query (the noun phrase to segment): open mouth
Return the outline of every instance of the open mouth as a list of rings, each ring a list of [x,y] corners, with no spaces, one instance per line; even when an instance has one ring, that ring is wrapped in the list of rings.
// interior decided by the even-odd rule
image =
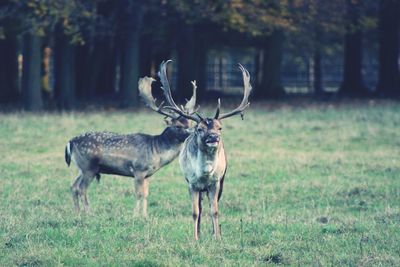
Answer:
[[[208,138],[206,141],[206,145],[212,147],[218,146],[219,140],[219,138]]]
[[[217,141],[207,141],[206,144],[208,146],[213,147],[217,146],[219,142]]]

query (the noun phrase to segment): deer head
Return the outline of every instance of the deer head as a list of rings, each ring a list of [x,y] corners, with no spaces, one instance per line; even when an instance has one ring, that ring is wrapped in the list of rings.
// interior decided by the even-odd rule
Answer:
[[[170,132],[172,137],[177,139],[182,142],[186,139],[190,132],[190,128],[191,124],[189,120],[185,117],[170,111],[164,107],[164,101],[157,105],[157,99],[154,98],[152,94],[152,83],[156,80],[151,77],[144,77],[139,79],[138,83],[139,93],[141,97],[145,103],[149,108],[165,117],[164,121],[166,122],[167,126],[166,130]],[[193,93],[191,98],[182,109],[185,113],[189,114],[193,114],[195,112],[196,100],[196,81],[192,81]]]
[[[206,148],[215,148],[219,146],[221,138],[222,120],[240,114],[243,120],[243,111],[250,105],[249,98],[252,88],[250,84],[250,74],[243,66],[239,64],[239,67],[243,75],[244,89],[242,101],[238,107],[229,112],[221,114],[221,102],[219,98],[218,101],[217,108],[214,117],[209,117],[205,118],[202,116],[193,107],[193,113],[189,113],[183,107],[179,107],[173,100],[167,76],[166,70],[167,64],[172,61],[170,60],[161,63],[159,75],[162,85],[162,89],[168,105],[163,108],[190,120],[196,122],[194,134],[196,135],[199,145]]]

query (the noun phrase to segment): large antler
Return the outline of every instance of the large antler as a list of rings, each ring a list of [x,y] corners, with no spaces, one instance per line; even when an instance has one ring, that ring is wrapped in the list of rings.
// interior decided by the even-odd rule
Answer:
[[[193,114],[196,110],[196,93],[197,87],[195,79],[194,81],[191,81],[191,82],[193,89],[193,93],[191,98],[187,102],[184,108],[188,114]]]
[[[163,101],[158,107],[156,104],[156,99],[153,97],[151,89],[152,90],[151,86],[152,84],[155,80],[154,78],[149,77],[145,76],[147,77],[140,78],[138,82],[139,94],[142,98],[147,106],[154,111],[160,114],[171,118],[176,119],[177,117],[172,114],[163,111],[162,109]]]
[[[250,82],[250,75],[248,71],[240,64],[239,63],[239,67],[242,72],[244,85],[244,93],[242,101],[240,105],[235,109],[227,113],[221,114],[220,116],[220,111],[221,103],[219,98],[218,100],[218,104],[215,116],[214,118],[220,120],[233,116],[237,114],[240,114],[243,120],[243,111],[251,104],[248,100],[250,94],[252,89]]]
[[[161,88],[163,92],[166,99],[166,101],[169,106],[165,106],[164,108],[172,111],[188,119],[198,122],[200,122],[200,119],[194,116],[192,116],[191,112],[194,112],[195,101],[196,99],[195,95],[197,86],[195,82],[192,82],[193,88],[193,94],[194,94],[191,99],[186,105],[186,108],[180,108],[173,100],[171,91],[170,86],[168,81],[166,67],[167,69],[167,64],[173,60],[166,60],[168,61],[163,61],[160,66],[160,70],[158,74],[162,85]],[[188,110],[192,108],[192,111]]]

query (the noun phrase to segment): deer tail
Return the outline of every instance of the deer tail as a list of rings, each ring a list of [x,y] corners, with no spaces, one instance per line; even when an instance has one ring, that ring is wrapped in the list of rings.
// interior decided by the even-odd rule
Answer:
[[[71,142],[68,142],[68,143],[65,148],[65,162],[66,162],[68,166],[70,166],[71,160],[71,156],[73,147]]]

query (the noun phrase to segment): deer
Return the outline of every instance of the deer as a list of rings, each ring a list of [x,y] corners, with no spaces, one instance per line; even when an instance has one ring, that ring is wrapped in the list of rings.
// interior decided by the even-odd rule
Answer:
[[[202,194],[206,193],[210,202],[210,208],[213,227],[213,234],[216,240],[221,238],[220,229],[218,222],[218,203],[222,195],[224,180],[227,169],[227,159],[221,134],[222,128],[222,120],[240,114],[243,120],[244,110],[250,105],[249,98],[252,88],[250,82],[250,73],[239,63],[239,67],[242,73],[244,86],[243,100],[238,107],[229,112],[221,114],[221,102],[218,98],[218,103],[214,117],[205,117],[197,112],[190,114],[174,102],[166,71],[167,65],[171,60],[161,63],[160,78],[162,86],[162,90],[168,105],[165,108],[183,117],[196,123],[191,133],[184,142],[179,157],[180,167],[184,177],[188,184],[192,207],[192,213],[194,225],[194,239],[198,240],[200,232],[200,226],[202,207]]]
[[[73,202],[76,210],[80,212],[79,198],[83,204],[84,211],[89,213],[89,204],[87,194],[87,189],[95,177],[100,182],[100,174],[112,174],[134,178],[134,183],[136,200],[136,204],[134,212],[135,216],[140,216],[140,210],[141,208],[143,217],[147,218],[147,198],[149,194],[149,177],[178,157],[180,151],[184,141],[189,136],[190,128],[190,121],[186,118],[166,110],[163,105],[164,101],[159,105],[156,104],[156,100],[152,94],[152,83],[156,80],[150,77],[139,78],[138,84],[139,94],[147,106],[152,110],[164,116],[167,125],[160,135],[150,135],[141,133],[129,134],[120,134],[109,132],[89,132],[73,138],[67,143],[65,150],[65,161],[69,167],[72,160],[79,169],[79,173],[71,187]],[[189,114],[193,114],[196,103],[196,82],[192,81],[193,95],[183,108]]]

